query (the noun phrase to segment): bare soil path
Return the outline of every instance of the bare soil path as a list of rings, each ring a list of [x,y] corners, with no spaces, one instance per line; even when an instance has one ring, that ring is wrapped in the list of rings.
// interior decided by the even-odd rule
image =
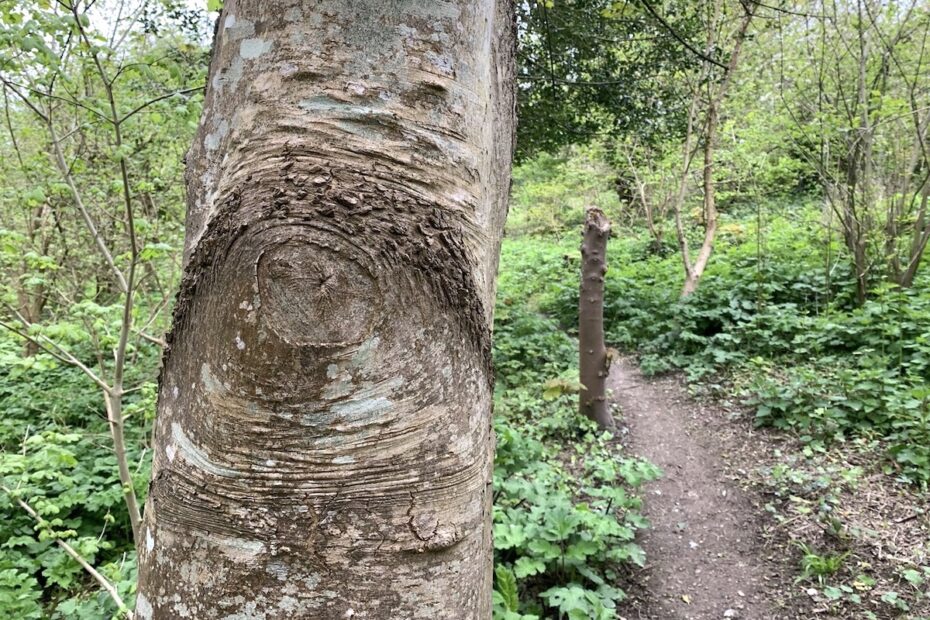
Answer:
[[[646,458],[662,468],[664,476],[644,489],[644,510],[652,525],[640,542],[647,554],[647,566],[632,577],[633,586],[627,588],[630,595],[619,614],[628,620],[714,620],[733,617],[745,620],[783,620],[810,617],[793,609],[786,592],[797,589],[784,552],[764,544],[760,532],[765,516],[753,492],[742,489],[727,465],[727,436],[732,441],[731,433],[719,432],[729,423],[725,413],[692,400],[678,377],[645,378],[632,360],[624,357],[613,364],[609,384],[619,408],[618,418],[629,453]]]

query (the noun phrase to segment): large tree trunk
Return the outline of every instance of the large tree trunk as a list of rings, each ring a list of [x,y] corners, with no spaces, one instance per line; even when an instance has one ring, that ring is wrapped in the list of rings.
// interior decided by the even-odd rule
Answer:
[[[490,489],[492,465],[490,331],[500,235],[505,215],[514,126],[512,6],[508,0],[228,0],[219,23],[203,120],[188,163],[189,210],[184,275],[161,377],[152,483],[145,511],[137,610],[139,619],[208,618],[490,618],[491,583]]]
[[[580,382],[583,387],[579,397],[580,412],[603,428],[613,428],[614,422],[609,410],[606,394],[606,382],[610,364],[604,339],[603,316],[605,275],[607,270],[606,252],[610,229],[610,221],[600,209],[590,208],[586,212],[581,249],[582,265],[579,301],[579,350]]]

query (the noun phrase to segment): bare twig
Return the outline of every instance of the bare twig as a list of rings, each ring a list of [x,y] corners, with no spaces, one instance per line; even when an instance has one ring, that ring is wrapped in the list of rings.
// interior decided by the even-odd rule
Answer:
[[[125,277],[120,269],[116,265],[113,257],[103,240],[83,200],[82,195],[73,178],[69,167],[64,157],[53,123],[48,118],[47,125],[50,134],[55,162],[69,189],[80,214],[87,228],[94,240],[95,245],[115,277],[122,292],[127,293],[128,285]]]
[[[157,345],[163,348],[166,346],[166,342],[164,339],[153,336],[144,332],[140,330],[133,330],[136,334],[145,340],[152,343]]]

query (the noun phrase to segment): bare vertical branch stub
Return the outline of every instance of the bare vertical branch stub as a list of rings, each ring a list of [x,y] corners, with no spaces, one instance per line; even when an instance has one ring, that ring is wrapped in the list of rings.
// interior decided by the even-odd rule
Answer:
[[[599,208],[589,208],[586,212],[581,249],[582,267],[579,301],[579,355],[580,381],[583,387],[579,397],[580,412],[603,428],[613,428],[614,422],[609,410],[606,394],[606,383],[609,366],[609,360],[604,339],[603,316],[605,274],[607,269],[606,258],[607,243],[610,233],[610,221]]]

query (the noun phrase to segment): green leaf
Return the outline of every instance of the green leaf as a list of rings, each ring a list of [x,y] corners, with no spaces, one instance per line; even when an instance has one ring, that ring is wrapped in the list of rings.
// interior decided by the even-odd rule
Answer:
[[[502,603],[506,610],[513,612],[519,611],[519,598],[516,579],[513,571],[506,566],[500,565],[495,568],[496,591],[500,596]]]
[[[515,563],[513,572],[517,578],[522,579],[526,577],[543,573],[546,568],[546,563],[537,558],[525,557],[519,557]]]
[[[921,572],[913,569],[907,569],[902,572],[902,575],[906,581],[915,586],[921,586],[924,582],[924,577]]]

